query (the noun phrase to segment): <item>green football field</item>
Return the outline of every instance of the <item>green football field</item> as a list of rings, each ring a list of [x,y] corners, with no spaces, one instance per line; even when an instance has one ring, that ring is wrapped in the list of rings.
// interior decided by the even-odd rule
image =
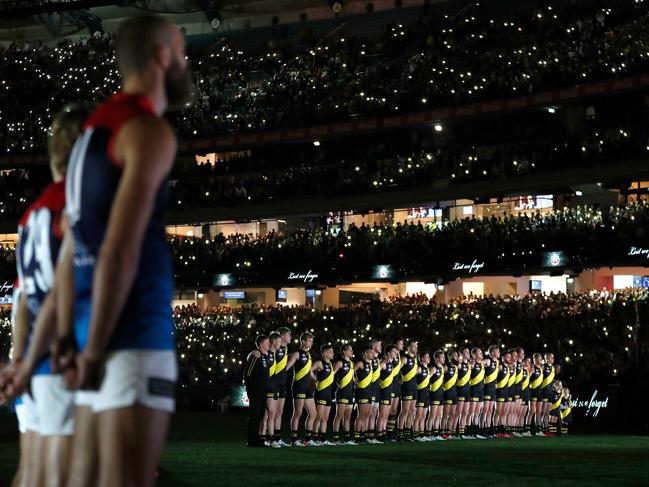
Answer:
[[[513,485],[523,483],[530,485],[649,485],[649,438],[629,436],[572,436],[568,438],[532,438],[479,441],[455,441],[364,446],[270,449],[249,449],[244,446],[244,431],[245,419],[243,414],[185,413],[175,415],[162,463],[159,486],[298,485],[318,485],[381,486],[397,482],[429,482],[464,485]],[[3,412],[0,416],[0,486],[8,485],[17,461],[17,444],[13,416]]]

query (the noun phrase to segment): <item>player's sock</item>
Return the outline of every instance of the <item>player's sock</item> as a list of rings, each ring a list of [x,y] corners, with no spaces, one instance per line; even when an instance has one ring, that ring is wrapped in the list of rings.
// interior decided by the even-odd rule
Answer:
[[[396,423],[396,415],[391,415],[388,417],[387,430],[387,434],[389,438],[394,438],[395,429]]]
[[[305,432],[304,441],[307,442],[312,441],[312,436],[313,434],[311,430],[305,430]]]
[[[340,435],[339,431],[334,431],[333,436],[333,441],[336,443],[340,441]]]
[[[291,430],[291,441],[293,442],[298,440],[298,431],[296,430]]]
[[[361,433],[359,431],[355,431],[354,434],[354,440],[357,442],[359,442],[361,437]]]

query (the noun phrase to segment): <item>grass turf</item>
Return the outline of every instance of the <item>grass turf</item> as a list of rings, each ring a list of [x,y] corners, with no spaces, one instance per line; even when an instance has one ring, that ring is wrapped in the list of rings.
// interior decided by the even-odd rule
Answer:
[[[239,412],[224,415],[184,412],[174,417],[163,459],[159,486],[290,485],[316,483],[380,486],[399,481],[413,482],[430,481],[440,484],[465,484],[492,485],[524,482],[533,485],[649,485],[649,438],[629,436],[573,436],[566,438],[532,438],[480,441],[453,441],[429,443],[408,443],[371,446],[270,449],[261,448],[251,449],[244,446],[245,416]],[[2,412],[0,416],[0,486],[8,486],[17,462],[17,442],[14,416]]]

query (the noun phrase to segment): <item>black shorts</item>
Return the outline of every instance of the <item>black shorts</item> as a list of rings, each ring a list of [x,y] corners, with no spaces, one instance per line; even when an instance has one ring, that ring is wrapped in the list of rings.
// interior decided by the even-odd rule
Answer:
[[[509,394],[509,391],[507,387],[502,387],[504,388],[497,388],[496,391],[496,398],[497,402],[506,402]]]
[[[542,390],[541,388],[538,388],[534,389],[529,389],[530,393],[530,400],[533,402],[542,401]]]
[[[391,387],[392,387],[393,398],[401,398],[401,382],[399,379],[398,381],[395,379]]]
[[[458,402],[466,402],[470,401],[470,387],[467,382],[467,384],[463,386],[458,386],[457,389]]]
[[[372,404],[372,398],[371,391],[367,389],[357,389],[355,393],[355,399],[357,404]]]
[[[312,388],[308,387],[299,387],[301,386],[296,387],[294,386],[292,390],[293,398],[296,399],[313,399],[314,395],[314,392]]]
[[[430,394],[428,388],[424,388],[426,389],[419,389],[418,392],[416,407],[421,408],[428,408],[430,405]]]
[[[470,400],[473,402],[483,402],[484,400],[484,385],[481,383],[470,387]]]
[[[497,396],[496,391],[495,382],[492,382],[488,384],[484,384],[484,400],[487,401],[495,401]]]
[[[444,403],[444,392],[442,388],[441,387],[434,391],[429,391],[430,404],[434,406],[443,405]]]
[[[371,393],[372,401],[373,403],[378,404],[380,400],[381,392],[379,383],[377,382],[375,386],[372,386],[372,395]]]
[[[417,400],[417,385],[414,379],[410,381],[402,384],[401,389],[401,399],[404,401],[413,400]]]
[[[529,388],[526,389],[522,389],[521,392],[521,399],[524,404],[529,404],[529,403],[531,400],[531,393]]]
[[[444,391],[444,404],[447,405],[456,405],[458,401],[457,389],[456,386]]]
[[[551,384],[543,389],[542,399],[544,403],[549,402],[552,397],[553,393],[553,388]]]
[[[514,400],[519,399],[520,399],[522,390],[522,384],[520,383],[516,384],[514,384],[512,390],[513,388],[513,396]]]
[[[281,375],[275,377],[276,386],[275,384],[275,390],[277,393],[279,399],[286,398],[288,385],[287,380],[287,374]]]
[[[338,390],[336,393],[336,400],[337,404],[349,404],[349,405],[353,404],[354,393],[352,387],[347,388],[342,390]]]
[[[555,409],[550,411],[549,414],[551,416],[556,417],[560,417],[560,409],[558,408]]]
[[[266,392],[266,399],[271,399],[275,400],[279,399],[279,395],[278,391],[272,390]]]
[[[380,388],[379,401],[380,405],[387,406],[387,405],[391,405],[392,399],[394,397],[394,393],[392,390],[392,386],[381,389]]]
[[[318,405],[331,406],[332,402],[332,395],[333,397],[331,386],[323,391],[316,391],[314,395],[315,403]]]

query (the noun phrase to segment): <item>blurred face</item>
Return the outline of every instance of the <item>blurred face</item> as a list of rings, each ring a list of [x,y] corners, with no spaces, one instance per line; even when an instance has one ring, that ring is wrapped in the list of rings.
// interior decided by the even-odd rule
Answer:
[[[288,332],[282,335],[281,336],[282,343],[285,345],[288,345],[291,341],[292,337],[290,332]]]
[[[521,361],[525,359],[525,354],[524,349],[521,348],[517,350],[518,354],[518,360]]]
[[[422,363],[422,364],[427,365],[430,363],[430,355],[426,353],[427,354],[423,354],[420,359]]]
[[[451,361],[456,362],[458,362],[459,358],[458,352],[454,351],[450,354]]]
[[[510,355],[512,361],[514,362],[518,360],[518,357],[517,352],[511,352]]]
[[[313,338],[311,337],[309,337],[302,341],[302,344],[305,349],[306,350],[310,350],[313,344]]]
[[[462,350],[462,359],[467,362],[469,361],[470,357],[470,352],[468,348],[466,348]]]
[[[534,357],[534,363],[538,366],[542,365],[543,361],[543,360],[542,356],[538,355]]]
[[[369,361],[373,360],[374,355],[374,351],[370,349],[369,349],[364,352],[364,357],[366,361]]]
[[[268,353],[270,345],[270,343],[268,339],[263,339],[259,345],[259,349],[262,354],[264,354]]]
[[[334,357],[334,353],[333,349],[327,349],[323,352],[323,356],[327,361],[331,361]]]
[[[270,346],[273,350],[277,349],[280,345],[280,338],[278,337],[270,342]]]
[[[445,356],[444,354],[440,354],[437,359],[437,362],[442,365],[445,364]]]
[[[373,348],[377,357],[382,351],[382,343],[380,342],[378,342],[374,344]]]
[[[388,359],[391,361],[397,358],[397,351],[394,349],[393,349],[386,355],[388,355]]]
[[[548,364],[552,365],[554,362],[554,355],[551,353],[550,353],[546,356],[546,360]]]
[[[418,349],[418,343],[416,342],[412,342],[409,347],[409,351],[411,355],[417,355]]]
[[[476,349],[475,358],[478,360],[482,360],[483,358],[483,353],[481,349]]]
[[[492,351],[492,356],[497,359],[500,358],[500,350],[501,349],[497,348]]]
[[[506,364],[510,364],[512,359],[512,357],[510,353],[506,353],[503,358],[503,359]]]
[[[168,108],[171,111],[179,110],[183,108],[191,101],[193,89],[192,76],[185,54],[185,41],[178,28],[174,26],[172,29],[172,35],[169,47],[172,59],[164,77],[164,83],[167,100]]]
[[[401,352],[404,350],[404,344],[403,340],[397,340],[396,344],[395,345],[398,351]]]

